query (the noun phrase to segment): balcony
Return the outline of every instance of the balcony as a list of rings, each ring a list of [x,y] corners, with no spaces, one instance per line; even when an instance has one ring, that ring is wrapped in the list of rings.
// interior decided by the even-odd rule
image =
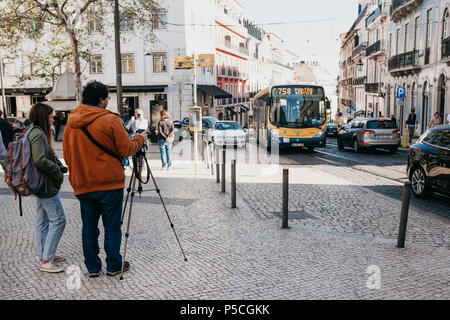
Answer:
[[[447,38],[442,40],[442,46],[441,55],[442,61],[448,63],[446,64],[450,65],[450,37]]]
[[[392,22],[396,23],[397,22],[408,15],[413,12],[422,4],[423,0],[393,0],[391,6],[390,10],[391,18]]]
[[[386,53],[385,49],[384,40],[380,40],[371,45],[366,49],[366,56],[372,58],[377,57]]]
[[[352,59],[354,59],[360,55],[361,53],[365,53],[366,48],[367,46],[367,42],[362,42],[353,50],[352,55]]]
[[[365,92],[370,93],[380,93],[381,85],[380,83],[366,83],[365,86]]]
[[[421,69],[418,65],[418,50],[414,50],[409,52],[397,55],[389,59],[388,65],[388,69],[392,76],[396,77],[399,76],[404,76],[416,73]]]
[[[364,75],[363,77],[359,77],[354,79],[353,81],[353,85],[356,86],[364,85],[366,80],[366,78]]]
[[[383,8],[383,4],[380,4],[366,19],[366,29],[380,17],[384,17],[387,15],[387,11],[385,5]]]

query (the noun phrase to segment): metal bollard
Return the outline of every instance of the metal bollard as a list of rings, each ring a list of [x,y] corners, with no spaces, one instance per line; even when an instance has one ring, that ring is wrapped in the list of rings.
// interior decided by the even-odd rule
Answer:
[[[215,148],[216,165],[216,183],[220,183],[220,161],[219,157],[220,157],[219,149],[217,148]]]
[[[215,163],[214,159],[213,154],[214,156],[213,148],[212,144],[210,144],[208,150],[209,155],[211,162],[211,175],[214,175],[214,161]]]
[[[403,198],[401,212],[400,223],[399,230],[397,246],[399,248],[404,248],[405,244],[406,233],[408,216],[410,200],[411,190],[411,182],[408,181],[404,183]]]
[[[237,207],[236,204],[236,160],[232,160],[231,169],[231,208],[235,208]]]
[[[283,181],[282,202],[283,200],[282,207],[282,228],[285,229],[289,229],[288,222],[288,214],[289,206],[288,208],[289,194],[289,169],[283,169]]]
[[[246,136],[245,151],[245,163],[248,164],[249,162],[249,136],[247,132]]]
[[[224,148],[223,153],[222,170],[222,193],[225,193],[226,191],[226,151]]]

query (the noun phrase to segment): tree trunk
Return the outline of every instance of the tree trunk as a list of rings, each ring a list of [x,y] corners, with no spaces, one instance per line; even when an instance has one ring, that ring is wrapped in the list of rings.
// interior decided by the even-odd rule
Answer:
[[[69,35],[71,43],[71,47],[72,51],[74,66],[74,77],[76,89],[76,100],[81,103],[81,76],[80,59],[78,51],[78,41],[74,32],[74,31],[67,28],[67,31]]]

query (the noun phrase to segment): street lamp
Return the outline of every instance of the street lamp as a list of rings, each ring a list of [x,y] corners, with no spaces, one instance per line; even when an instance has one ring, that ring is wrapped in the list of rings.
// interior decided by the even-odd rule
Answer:
[[[360,58],[357,64],[358,71],[361,72],[363,68],[363,63],[361,59]]]

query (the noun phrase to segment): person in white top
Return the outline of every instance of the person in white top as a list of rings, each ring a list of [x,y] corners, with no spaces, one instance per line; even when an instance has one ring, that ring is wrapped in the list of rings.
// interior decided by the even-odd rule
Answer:
[[[131,127],[132,128],[134,133],[141,133],[148,130],[148,120],[145,119],[142,110],[136,108],[135,112],[135,116],[131,118],[127,126],[128,131]]]

